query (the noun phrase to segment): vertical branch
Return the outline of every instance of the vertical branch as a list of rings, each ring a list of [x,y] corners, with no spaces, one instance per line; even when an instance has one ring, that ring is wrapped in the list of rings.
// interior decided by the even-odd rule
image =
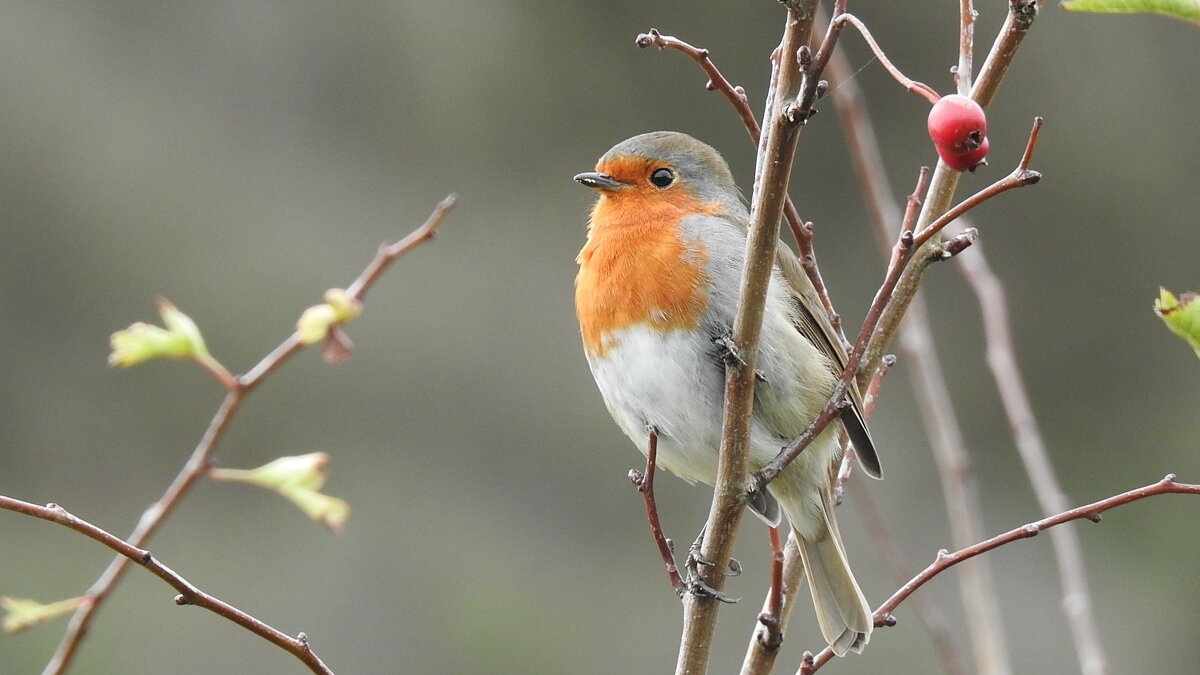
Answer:
[[[972,87],[971,97],[985,108],[991,103],[1019,47],[1036,17],[1041,0],[1009,0],[1009,10],[1004,23]],[[864,356],[863,369],[872,371],[886,351],[932,260],[925,252],[918,252],[915,263],[907,269],[896,290],[895,297],[886,310]],[[934,221],[950,207],[961,174],[939,161],[934,173],[926,200],[918,221],[918,232]],[[928,244],[937,244],[935,239]]]
[[[803,80],[795,54],[810,40],[817,0],[795,0],[789,2],[783,38],[776,52],[759,148],[751,210],[751,221],[737,314],[732,338],[741,360],[731,360],[726,368],[725,402],[718,474],[700,555],[715,564],[702,567],[703,581],[718,592],[724,586],[725,572],[747,492],[749,426],[752,410],[756,358],[767,287],[774,260],[783,205],[801,120],[783,112],[791,108]],[[684,599],[684,624],[676,672],[700,674],[706,672],[719,603],[714,596],[689,594]]]
[[[782,576],[783,598],[777,616],[778,623],[774,632],[782,636],[786,633],[787,621],[803,581],[804,572],[799,554],[798,545],[794,533],[789,532],[784,549]],[[740,675],[766,675],[772,671],[778,654],[778,645],[771,642],[768,628],[758,621],[755,627],[744,658]],[[774,610],[771,596],[764,600],[762,612],[767,613]]]
[[[954,545],[960,549],[982,539],[985,533],[982,512],[970,467],[970,459],[935,348],[928,313],[920,297],[913,301],[901,338],[902,345],[913,366],[908,369],[931,442],[932,453],[938,467]],[[894,224],[900,221],[900,212],[883,168],[882,156],[862,93],[843,51],[838,49],[830,62],[830,75],[837,84],[834,96],[855,172],[883,254],[889,254]],[[983,558],[966,562],[958,578],[978,673],[1010,673],[1002,620],[989,561]],[[970,65],[960,60],[957,76],[970,78]],[[946,641],[937,637],[937,622],[931,619],[925,623],[935,635],[935,643],[941,645]],[[860,371],[860,378],[873,371]]]
[[[971,89],[973,62],[974,28],[976,16],[972,0],[960,0],[959,60],[957,65],[954,69],[954,77],[958,95],[969,96]]]
[[[1012,341],[1009,318],[1003,286],[990,268],[980,249],[973,256],[963,256],[961,271],[979,299],[987,343],[987,362],[992,372],[1022,460],[1043,513],[1047,516],[1067,510],[1069,503],[1058,482],[1023,382]],[[1106,659],[1093,612],[1081,546],[1075,528],[1055,528],[1050,534],[1057,561],[1063,590],[1062,607],[1085,675],[1100,675],[1107,672]]]

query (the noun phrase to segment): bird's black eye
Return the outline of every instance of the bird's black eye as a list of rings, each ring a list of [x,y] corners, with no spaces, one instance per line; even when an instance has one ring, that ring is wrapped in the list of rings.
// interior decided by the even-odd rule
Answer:
[[[659,168],[652,173],[649,179],[652,184],[659,188],[665,188],[671,185],[675,179],[675,175],[673,171],[667,168]]]

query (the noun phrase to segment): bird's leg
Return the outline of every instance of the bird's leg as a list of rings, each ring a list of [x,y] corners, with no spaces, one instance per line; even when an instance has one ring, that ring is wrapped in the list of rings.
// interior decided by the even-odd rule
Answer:
[[[674,557],[673,541],[666,537],[661,526],[653,490],[653,485],[656,465],[657,443],[658,433],[656,427],[648,426],[649,434],[647,450],[647,460],[644,472],[640,472],[635,469],[629,471],[629,477],[642,495],[651,532],[665,566],[671,584],[677,595],[681,597],[687,590],[687,586],[681,578]]]

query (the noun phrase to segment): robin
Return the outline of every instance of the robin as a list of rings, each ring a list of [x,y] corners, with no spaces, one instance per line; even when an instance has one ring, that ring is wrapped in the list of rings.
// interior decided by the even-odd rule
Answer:
[[[576,305],[587,360],[610,414],[628,436],[645,454],[651,429],[657,434],[657,464],[689,482],[715,482],[721,434],[726,348],[735,318],[750,217],[726,163],[715,149],[681,132],[651,132],[622,141],[601,157],[594,171],[580,173],[573,178],[600,194],[590,216],[587,240],[577,258]],[[787,246],[780,241],[767,293],[757,364],[761,376],[756,384],[750,440],[750,470],[760,469],[809,425],[826,403],[848,359],[808,278]],[[780,523],[780,508],[794,530],[822,634],[837,655],[863,650],[874,626],[871,611],[849,567],[834,514],[831,486],[844,451],[831,425],[749,505],[772,527]],[[855,446],[865,472],[880,478],[880,465],[863,418],[861,396],[855,388],[839,420]]]

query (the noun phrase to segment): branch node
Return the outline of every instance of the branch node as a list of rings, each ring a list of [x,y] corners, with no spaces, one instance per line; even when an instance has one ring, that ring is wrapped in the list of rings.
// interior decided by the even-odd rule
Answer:
[[[180,593],[175,596],[173,600],[177,606],[184,606],[192,604],[190,599],[184,594]]]
[[[934,260],[947,260],[960,253],[974,243],[977,239],[979,234],[977,229],[972,227],[966,229],[962,232],[939,246],[934,254]]]
[[[802,45],[797,49],[796,56],[797,63],[801,73],[807,73],[811,67],[813,62],[813,57],[811,49],[808,45]]]
[[[1026,27],[1033,22],[1039,11],[1037,0],[1010,0],[1010,12],[1018,22],[1022,24]]]
[[[1024,534],[1029,537],[1035,536],[1040,533],[1041,527],[1036,523],[1030,523],[1025,525],[1022,529]]]

